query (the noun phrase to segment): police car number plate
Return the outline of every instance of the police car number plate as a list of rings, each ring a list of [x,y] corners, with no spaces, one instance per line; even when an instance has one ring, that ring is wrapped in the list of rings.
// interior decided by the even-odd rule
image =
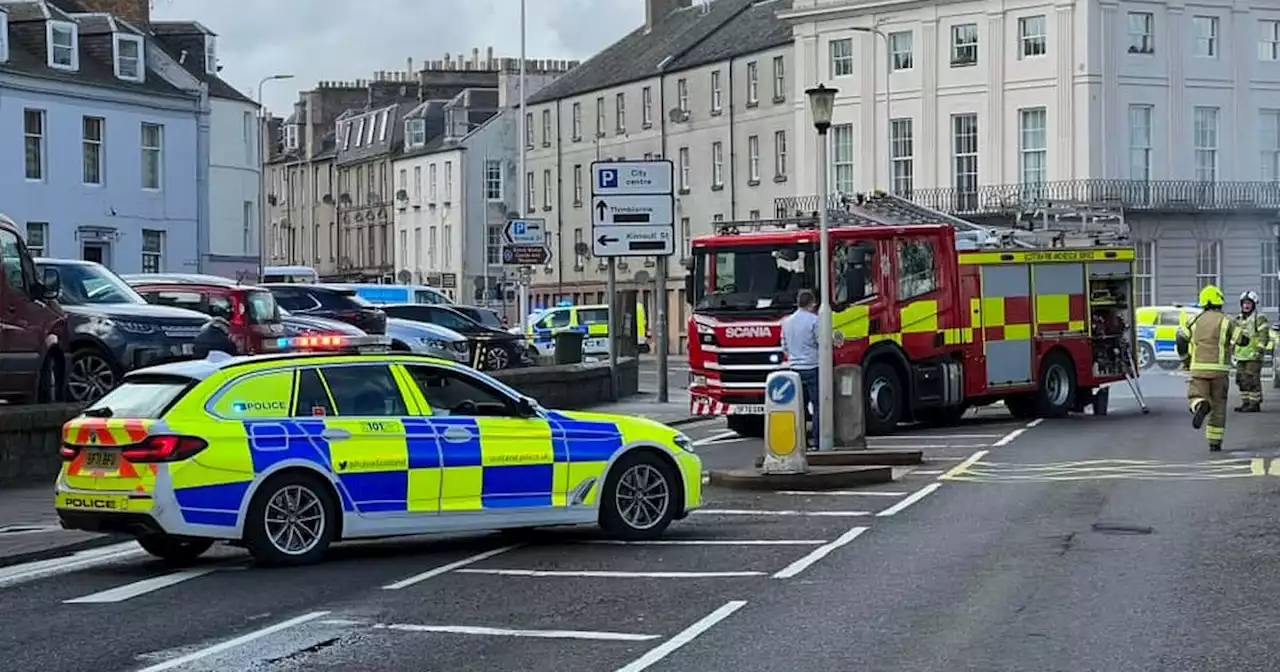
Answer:
[[[591,339],[587,339],[584,344],[584,349],[599,350],[603,350],[608,348],[608,344],[607,339],[601,338],[595,338]]]
[[[119,453],[115,451],[88,450],[85,455],[84,466],[90,469],[114,469],[118,467],[119,461]]]

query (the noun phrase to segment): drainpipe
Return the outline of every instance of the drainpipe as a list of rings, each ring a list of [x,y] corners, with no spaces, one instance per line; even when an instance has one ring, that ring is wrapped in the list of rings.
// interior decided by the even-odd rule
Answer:
[[[210,249],[210,137],[210,122],[211,110],[207,84],[201,83],[196,119],[197,123],[197,193],[196,234],[197,245],[196,264],[196,273],[205,273],[205,256]]]
[[[557,195],[557,216],[556,243],[554,248],[557,259],[557,286],[556,290],[557,298],[564,293],[563,271],[564,267],[563,234],[564,218],[563,169],[562,126],[562,100],[557,98],[555,108],[556,134],[555,144],[556,148]],[[574,249],[574,258],[577,259],[577,253]]]
[[[733,73],[734,59],[731,58],[728,63],[728,117],[729,133],[728,137],[729,145],[729,188],[730,206],[729,221],[737,221],[736,208],[736,149],[734,116],[734,80]]]

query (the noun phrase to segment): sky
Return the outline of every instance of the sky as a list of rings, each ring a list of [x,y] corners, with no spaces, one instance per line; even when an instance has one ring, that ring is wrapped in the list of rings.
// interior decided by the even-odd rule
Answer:
[[[224,80],[254,98],[261,78],[277,74],[293,74],[293,80],[268,82],[263,89],[263,98],[271,113],[287,115],[299,91],[312,89],[318,81],[368,79],[378,70],[403,70],[410,56],[419,70],[423,61],[442,59],[445,53],[469,55],[476,46],[482,55],[492,45],[495,57],[518,57],[520,53],[520,0],[153,0],[153,17],[158,20],[196,20],[218,35],[217,50]],[[527,56],[532,59],[584,60],[643,23],[644,0],[527,0]]]

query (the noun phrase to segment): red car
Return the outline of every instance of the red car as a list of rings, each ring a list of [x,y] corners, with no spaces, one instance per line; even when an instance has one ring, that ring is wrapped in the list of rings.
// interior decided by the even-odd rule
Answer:
[[[150,303],[189,309],[226,320],[229,326],[228,332],[239,354],[259,354],[276,351],[274,342],[285,334],[285,329],[272,292],[255,286],[234,284],[230,281],[225,284],[210,282],[188,282],[165,280],[149,282],[136,276],[127,279],[131,286]]]
[[[0,295],[0,303],[5,309],[0,315],[0,375],[0,398],[12,402],[46,403],[60,400],[64,397],[68,334],[67,317],[55,299],[59,293],[59,280],[56,273],[40,275],[15,223],[7,216],[0,214]]]

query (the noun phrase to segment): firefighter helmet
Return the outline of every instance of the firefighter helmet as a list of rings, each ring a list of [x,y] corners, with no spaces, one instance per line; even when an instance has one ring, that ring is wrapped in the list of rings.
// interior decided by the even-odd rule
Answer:
[[[1259,298],[1256,292],[1252,290],[1249,290],[1244,292],[1240,295],[1239,300],[1242,303],[1246,301],[1250,301],[1256,306],[1258,303]]]
[[[1218,307],[1224,306],[1225,298],[1221,289],[1214,285],[1208,285],[1201,289],[1199,296],[1199,304],[1203,307],[1207,307],[1211,306]]]

